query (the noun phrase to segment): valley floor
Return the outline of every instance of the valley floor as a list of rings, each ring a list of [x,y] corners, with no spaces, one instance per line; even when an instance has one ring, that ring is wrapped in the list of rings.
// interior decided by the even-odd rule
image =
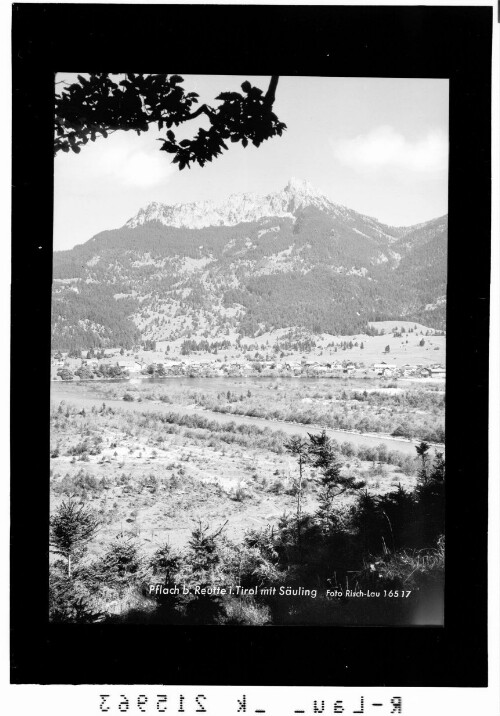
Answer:
[[[53,511],[68,494],[78,494],[88,500],[104,519],[105,525],[92,549],[97,553],[120,531],[127,530],[139,536],[147,552],[168,540],[174,546],[184,545],[197,518],[217,527],[227,520],[226,531],[231,538],[241,539],[246,530],[275,523],[284,512],[294,512],[296,505],[293,486],[297,471],[296,461],[285,450],[284,443],[292,436],[321,432],[321,422],[304,425],[222,411],[221,381],[207,379],[204,391],[188,387],[180,381],[146,382],[138,385],[96,383],[52,384],[51,447],[52,454],[51,505]],[[418,467],[414,441],[328,429],[328,434],[338,441],[343,457],[344,469],[365,483],[370,492],[384,493],[400,484],[406,488],[414,486]],[[332,394],[332,381],[311,381],[308,385],[255,379],[250,381],[224,381],[224,404],[228,408],[245,405],[245,400],[268,405],[270,412],[286,406],[287,401],[310,408],[314,402],[335,404]],[[309,470],[306,481],[304,510],[314,511],[317,506],[317,482]],[[246,398],[227,402],[228,394]],[[337,390],[346,392],[340,383]]]

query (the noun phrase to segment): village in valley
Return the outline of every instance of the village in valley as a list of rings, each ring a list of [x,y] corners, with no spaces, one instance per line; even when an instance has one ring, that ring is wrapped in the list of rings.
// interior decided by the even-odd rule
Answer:
[[[326,334],[310,337],[312,348],[308,352],[280,350],[280,331],[275,331],[254,339],[239,339],[224,341],[224,348],[212,352],[186,350],[187,341],[147,341],[133,350],[104,348],[70,352],[53,351],[51,363],[51,380],[133,379],[138,377],[161,378],[180,376],[197,378],[208,377],[291,377],[372,378],[446,380],[445,355],[445,332],[406,322],[390,327],[395,321],[380,322],[380,335],[373,336],[361,335],[337,337]]]
[[[309,359],[282,361],[266,360],[248,361],[219,359],[215,361],[204,360],[188,361],[171,359],[164,363],[160,362],[149,363],[140,357],[126,358],[120,357],[113,363],[116,353],[106,353],[101,359],[91,358],[70,358],[64,354],[56,353],[52,361],[52,368],[55,373],[54,380],[123,379],[140,375],[152,378],[159,378],[180,376],[195,377],[215,377],[219,376],[238,377],[250,377],[259,375],[263,377],[354,377],[417,378],[431,378],[446,379],[446,369],[443,364],[434,363],[429,366],[418,364],[405,364],[401,366],[383,361],[365,366],[364,363],[349,361],[322,363]],[[103,365],[108,367],[108,375],[100,373]]]
[[[295,535],[298,509],[304,544],[313,537],[308,525],[319,513],[323,497],[319,472],[308,458],[303,471],[293,452],[324,438],[335,453],[339,479],[350,486],[335,498],[335,509],[351,525],[342,532],[365,554],[356,521],[366,506],[374,505],[383,531],[389,518],[392,531],[405,504],[420,515],[416,500],[423,468],[433,475],[445,464],[445,333],[412,323],[403,333],[400,320],[396,330],[378,327],[379,335],[338,336],[301,334],[300,350],[285,349],[282,332],[235,340],[231,336],[217,337],[218,347],[211,352],[192,349],[200,346],[198,335],[167,342],[148,339],[129,351],[119,347],[67,352],[54,350],[51,361],[51,502],[55,515],[74,499],[91,506],[102,522],[98,538],[89,547],[85,565],[98,570],[118,548],[141,558],[158,581],[157,564],[178,564],[178,578],[198,585],[199,573],[189,571],[192,548],[200,540],[217,535],[218,584],[253,584],[257,578],[266,584],[272,569],[284,584],[289,577],[259,555],[255,540],[280,539],[284,529]],[[143,595],[134,571],[118,586],[89,588],[85,576],[75,582],[89,603],[117,621],[135,613],[153,619],[157,601]],[[242,624],[264,624],[282,620],[265,601],[249,598],[225,601],[221,624],[230,619],[235,608]],[[338,604],[322,603],[319,617],[305,601],[296,616],[284,617],[302,623],[312,619],[345,620],[346,616]],[[430,553],[439,584],[444,541]],[[191,619],[181,604],[167,619]],[[376,531],[373,550],[384,544]],[[356,623],[366,617],[356,611],[351,617]],[[386,541],[393,539],[391,531],[381,533]],[[425,542],[416,540],[414,545],[422,550]],[[315,559],[314,544],[306,552]],[[237,571],[243,563],[246,577]],[[436,490],[434,477],[428,490]]]

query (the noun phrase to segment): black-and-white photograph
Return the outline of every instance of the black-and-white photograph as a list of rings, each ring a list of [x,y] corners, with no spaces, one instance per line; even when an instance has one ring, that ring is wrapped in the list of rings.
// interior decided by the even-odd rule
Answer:
[[[446,338],[449,84],[448,79],[58,72],[55,78],[54,234],[51,349],[49,618],[53,622],[88,624],[442,626],[444,622]]]
[[[10,430],[10,526],[10,671],[14,713],[112,710],[169,710],[274,713],[415,709],[412,692],[420,692],[419,710],[437,714],[436,686],[451,710],[486,712],[496,671],[494,635],[495,531],[496,470],[498,297],[495,197],[496,108],[492,103],[492,7],[362,5],[222,5],[18,3],[12,7],[12,222],[10,307],[11,375]]]

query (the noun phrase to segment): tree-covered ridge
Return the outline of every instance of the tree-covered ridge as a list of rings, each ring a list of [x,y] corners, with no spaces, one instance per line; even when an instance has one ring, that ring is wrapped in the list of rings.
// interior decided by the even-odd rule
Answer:
[[[53,292],[52,309],[52,344],[54,349],[71,351],[111,345],[119,345],[129,349],[140,340],[140,333],[129,316],[137,306],[137,301],[132,298],[116,301],[113,297],[113,287],[105,284],[89,284],[79,281],[77,286],[78,292],[72,289],[73,283],[63,291],[56,286]]]
[[[447,225],[446,216],[414,227],[393,228],[349,210],[335,215],[311,206],[299,211],[295,217],[268,217],[232,226],[211,226],[199,229],[177,228],[154,221],[101,233],[70,251],[54,253],[54,280],[53,331],[54,347],[63,350],[81,343],[81,349],[102,345],[132,345],[142,338],[168,341],[183,316],[184,338],[211,319],[212,341],[230,328],[243,335],[252,336],[258,331],[299,326],[313,332],[346,335],[364,332],[369,321],[397,319],[415,320],[440,330],[445,327],[447,259]]]

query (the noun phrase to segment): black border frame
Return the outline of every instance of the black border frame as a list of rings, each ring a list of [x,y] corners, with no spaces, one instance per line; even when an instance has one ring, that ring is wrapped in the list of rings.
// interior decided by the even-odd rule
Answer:
[[[268,685],[481,687],[487,685],[487,547],[488,357],[491,179],[491,7],[288,6],[13,4],[13,156],[11,481],[11,683]],[[48,526],[50,305],[52,272],[53,164],[52,148],[53,80],[55,71],[156,71],[167,66],[172,71],[209,74],[431,77],[450,78],[450,129],[448,335],[447,471],[450,476],[447,500],[447,573],[444,627],[224,627],[78,626],[47,623]],[[33,351],[20,350],[29,339]]]

